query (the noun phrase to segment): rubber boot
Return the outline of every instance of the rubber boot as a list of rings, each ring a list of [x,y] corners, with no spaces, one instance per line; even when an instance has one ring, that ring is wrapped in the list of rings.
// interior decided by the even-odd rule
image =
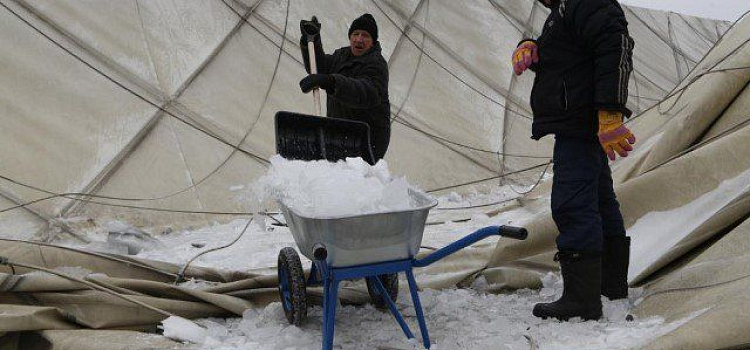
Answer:
[[[584,320],[598,320],[602,315],[602,305],[600,297],[601,287],[601,255],[597,253],[589,253],[570,251],[559,251],[554,258],[560,262],[564,288],[562,297],[557,301],[549,303],[539,303],[534,306],[533,315],[545,319],[549,317],[565,321],[578,316]]]
[[[602,295],[607,297],[611,300],[622,299],[628,297],[628,281],[627,283],[630,249],[630,237],[624,236],[605,237],[603,243],[602,268],[602,278],[601,291]]]

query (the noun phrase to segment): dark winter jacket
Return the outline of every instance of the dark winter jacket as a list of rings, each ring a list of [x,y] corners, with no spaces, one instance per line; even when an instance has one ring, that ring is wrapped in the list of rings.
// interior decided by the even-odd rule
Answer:
[[[319,37],[315,40],[316,63],[319,74],[331,74],[335,80],[335,88],[331,91],[327,91],[327,116],[331,117],[356,120],[366,122],[375,131],[385,129],[390,130],[390,106],[388,94],[388,70],[387,63],[381,53],[379,42],[375,42],[372,48],[361,56],[353,56],[350,47],[343,47],[338,49],[332,54],[324,54]],[[302,35],[301,42],[302,53],[306,70],[310,73],[307,38]]]
[[[628,32],[626,18],[617,0],[561,0],[551,7],[551,12],[545,23],[541,36],[536,40],[539,50],[539,62],[530,68],[536,73],[531,95],[531,105],[534,115],[531,138],[538,139],[550,133],[565,136],[593,138],[597,130],[597,120],[596,115],[598,110],[618,110],[628,117],[632,113],[625,107],[628,95],[628,82],[632,67],[632,51],[634,43]]]

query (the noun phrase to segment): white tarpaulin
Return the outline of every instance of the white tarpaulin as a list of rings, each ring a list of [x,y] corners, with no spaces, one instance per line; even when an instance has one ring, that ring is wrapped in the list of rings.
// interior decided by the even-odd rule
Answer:
[[[154,1],[76,0],[0,0],[0,136],[0,238],[53,241],[62,234],[85,239],[78,231],[82,225],[99,225],[113,219],[165,233],[176,227],[204,226],[216,220],[247,214],[254,208],[241,189],[263,174],[275,149],[273,116],[278,110],[313,113],[312,97],[301,93],[297,83],[304,75],[298,43],[298,22],[315,15],[321,20],[323,45],[328,52],[348,44],[345,33],[353,19],[368,11],[378,22],[383,55],[389,64],[392,135],[387,158],[392,172],[433,193],[469,190],[473,185],[507,181],[534,184],[551,158],[551,139],[530,141],[531,114],[528,99],[533,75],[513,76],[508,60],[519,39],[538,35],[548,11],[535,0],[480,1],[420,0],[297,1],[289,0],[158,0]],[[672,274],[657,282],[649,278],[724,232],[745,245],[744,226],[735,227],[749,214],[747,198],[750,159],[746,110],[750,109],[750,47],[750,20],[743,20],[730,29],[730,23],[631,7],[624,7],[636,45],[628,106],[638,115],[628,123],[640,138],[634,155],[613,165],[627,225],[635,247],[654,246],[647,256],[634,255],[630,275],[632,283],[647,282],[650,295],[637,311],[644,315],[659,314],[675,318],[715,307],[649,346],[654,349],[699,349],[711,339],[701,321],[724,325],[725,333],[714,333],[724,348],[748,343],[738,332],[746,323],[729,324],[745,301],[734,288],[721,287],[727,298],[716,308],[716,293],[689,290],[700,303],[685,306],[671,289],[685,287]],[[3,266],[3,303],[12,304],[1,319],[0,347],[14,348],[49,343],[56,349],[157,348],[177,345],[129,331],[89,331],[75,328],[134,328],[153,326],[158,316],[58,279],[20,276]],[[176,266],[157,266],[119,258],[115,260],[16,241],[4,241],[3,255],[52,268],[69,265],[79,259],[108,278],[89,278],[188,317],[222,316],[275,298],[275,281],[267,276],[189,270],[190,274],[222,284],[212,289],[191,291],[167,285],[176,275]],[[543,210],[549,185],[544,183],[521,202],[543,212],[527,224],[532,236],[527,241],[478,246],[419,272],[420,285],[445,288],[470,279],[480,271],[495,288],[539,286],[539,275],[553,269],[555,226]],[[697,271],[719,265],[694,263],[679,270],[680,276],[703,278]],[[722,282],[741,275],[742,254],[720,263],[733,267]],[[688,214],[693,220],[675,223],[671,218]],[[104,318],[96,303],[113,312]],[[732,245],[716,245],[715,250],[732,249]],[[102,337],[118,340],[101,344]]]
[[[324,47],[329,51],[347,45],[346,32],[351,21],[365,11],[373,14],[378,22],[383,53],[389,63],[393,134],[387,158],[393,170],[425,189],[464,189],[460,185],[506,178],[505,174],[549,162],[550,141],[530,141],[529,75],[514,77],[507,60],[520,38],[537,35],[548,10],[532,0],[456,2],[452,1],[167,1],[55,1],[19,0],[3,2],[0,14],[1,45],[6,48],[0,56],[0,119],[0,176],[0,200],[4,207],[40,200],[21,209],[0,213],[0,225],[11,229],[8,237],[49,237],[50,222],[68,232],[76,231],[62,220],[69,217],[118,218],[139,226],[178,226],[190,223],[201,224],[224,216],[173,212],[180,211],[223,213],[249,212],[250,208],[232,188],[248,184],[266,170],[267,160],[274,152],[273,114],[280,110],[312,113],[312,97],[300,93],[297,83],[304,74],[298,44],[298,20],[316,15],[321,21]],[[629,107],[638,113],[662,98],[682,79],[727,28],[729,23],[635,8],[625,8],[636,43]],[[506,176],[511,180],[532,184],[544,168],[540,167]],[[76,192],[120,199],[88,197],[86,202],[74,201]],[[104,202],[121,206],[106,206],[92,202]],[[68,193],[66,197],[43,198]],[[148,210],[123,206],[158,208]]]

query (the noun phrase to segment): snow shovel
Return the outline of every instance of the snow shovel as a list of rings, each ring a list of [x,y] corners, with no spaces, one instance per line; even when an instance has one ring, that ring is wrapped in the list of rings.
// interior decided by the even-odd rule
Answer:
[[[313,93],[316,115],[309,115],[284,111],[277,112],[275,116],[276,149],[278,154],[287,159],[306,160],[327,160],[333,162],[350,157],[360,157],[369,163],[374,165],[374,158],[371,147],[369,125],[363,122],[345,119],[321,117],[320,93],[318,88],[314,88]],[[313,26],[302,26],[308,41],[308,53],[310,65],[310,73],[315,74],[317,69],[314,45],[315,40],[319,33],[318,29]]]

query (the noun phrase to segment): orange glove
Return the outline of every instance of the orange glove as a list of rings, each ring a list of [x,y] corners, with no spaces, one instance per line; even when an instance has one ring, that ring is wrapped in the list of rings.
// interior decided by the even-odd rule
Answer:
[[[535,42],[531,41],[523,41],[517,48],[514,52],[512,58],[512,62],[515,75],[520,75],[534,63],[539,62],[538,47]]]
[[[632,144],[636,142],[635,136],[628,128],[623,125],[623,116],[621,112],[601,110],[598,113],[599,128],[598,133],[599,142],[610,160],[615,160],[616,157],[615,152],[622,157],[627,157],[628,153],[633,150]]]

